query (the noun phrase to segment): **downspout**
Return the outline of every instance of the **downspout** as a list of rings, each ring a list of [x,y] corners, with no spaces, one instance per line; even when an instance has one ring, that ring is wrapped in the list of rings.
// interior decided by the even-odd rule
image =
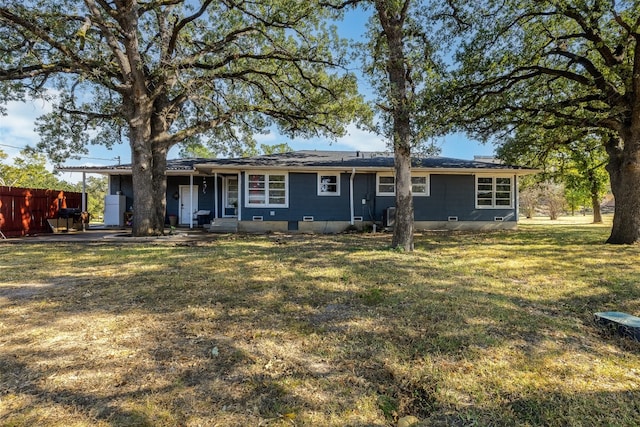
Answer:
[[[189,215],[190,219],[189,224],[189,228],[193,230],[193,174],[191,174],[190,177],[190,196]]]
[[[352,172],[350,178],[350,224],[353,225],[355,224],[354,215],[354,179],[356,173],[356,169],[352,167]]]

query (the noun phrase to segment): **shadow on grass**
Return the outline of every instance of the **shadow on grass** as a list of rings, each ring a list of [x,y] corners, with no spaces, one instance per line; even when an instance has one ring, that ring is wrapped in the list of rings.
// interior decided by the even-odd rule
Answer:
[[[386,237],[361,236],[272,238],[258,237],[184,247],[63,245],[54,256],[36,247],[32,255],[44,265],[33,269],[29,282],[0,288],[5,369],[0,370],[2,393],[18,396],[14,409],[0,408],[0,416],[39,421],[49,406],[64,408],[58,420],[80,413],[89,426],[93,421],[114,425],[179,425],[188,424],[251,425],[290,425],[293,418],[298,425],[389,425],[405,414],[415,415],[436,425],[499,424],[526,424],[565,425],[579,418],[580,408],[591,405],[590,421],[610,419],[605,411],[615,407],[626,419],[640,421],[640,416],[626,398],[636,390],[605,393],[585,393],[562,384],[552,371],[557,368],[570,382],[585,372],[563,371],[548,362],[574,353],[587,360],[581,368],[588,371],[595,360],[637,359],[638,346],[626,343],[619,346],[623,356],[610,350],[616,338],[603,336],[590,322],[593,311],[622,307],[629,312],[639,309],[640,292],[632,284],[638,248],[611,248],[593,245],[602,232],[540,231],[534,228],[521,233],[425,233],[417,238],[415,254],[403,254],[383,249]],[[570,406],[554,405],[547,394]]]

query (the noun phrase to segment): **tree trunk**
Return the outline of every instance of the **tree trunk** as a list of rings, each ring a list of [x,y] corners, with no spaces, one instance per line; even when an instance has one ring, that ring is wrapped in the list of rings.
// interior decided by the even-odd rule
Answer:
[[[397,8],[398,4],[389,1],[377,0],[375,6],[388,45],[389,55],[386,66],[389,82],[389,102],[391,106],[392,132],[392,140],[394,151],[395,166],[396,204],[396,215],[392,243],[392,247],[410,251],[414,249],[413,231],[414,225],[414,216],[411,177],[411,148],[412,144],[411,123],[411,114],[407,79],[408,75],[404,52],[404,32],[403,28],[406,10],[402,11]]]
[[[609,160],[606,168],[610,176],[611,187],[615,200],[615,207],[612,231],[607,243],[616,244],[632,244],[640,241],[640,191],[637,191],[640,187],[640,142],[630,134],[624,137],[624,146],[618,140],[609,142],[606,147],[609,155]]]
[[[392,242],[392,247],[397,248],[401,248],[405,251],[413,251],[414,247],[414,241],[413,237],[414,231],[414,214],[412,190],[411,175],[411,156],[409,147],[401,146],[395,148],[395,162],[396,204],[396,214],[394,230]]]
[[[593,212],[593,223],[596,224],[600,224],[603,222],[600,205],[600,201],[599,192],[596,190],[594,193],[592,189],[591,198],[591,200]]]
[[[138,111],[145,111],[144,115],[139,113],[130,122],[130,142],[132,153],[132,172],[133,194],[133,216],[132,235],[137,236],[151,236],[162,235],[164,231],[164,219],[166,207],[166,160],[167,150],[153,145],[150,125],[151,107],[148,107],[148,113],[144,105],[138,104]]]
[[[154,166],[153,167],[154,160],[148,137],[138,136],[136,139],[131,141],[132,151],[132,162],[133,204],[133,219],[132,232],[134,236],[147,236],[158,235],[161,230],[157,230],[154,226],[154,222],[152,218],[155,211],[155,194],[153,174]],[[141,132],[134,132],[137,130],[132,130],[132,134]]]

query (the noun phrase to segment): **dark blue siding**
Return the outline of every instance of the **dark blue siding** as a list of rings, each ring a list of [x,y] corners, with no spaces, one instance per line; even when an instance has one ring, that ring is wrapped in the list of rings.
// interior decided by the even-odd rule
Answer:
[[[289,174],[288,208],[247,208],[243,206],[246,198],[243,173],[239,186],[242,196],[241,216],[243,220],[250,220],[254,216],[262,216],[265,221],[302,221],[303,216],[313,216],[315,221],[350,221],[350,173],[340,173],[340,196],[318,196],[317,191],[317,173],[305,173],[293,172]],[[455,216],[460,221],[494,221],[494,217],[503,217],[505,221],[516,221],[515,209],[475,209],[475,179],[473,175],[446,175],[430,174],[430,197],[414,197],[415,221],[447,221],[448,217]],[[358,173],[354,178],[354,216],[362,217],[364,221],[382,221],[384,210],[395,205],[395,197],[376,197],[376,173]],[[188,176],[179,177],[171,176],[167,178],[167,214],[179,213],[179,201],[172,197],[179,189],[179,185],[189,185],[190,181]],[[199,186],[198,201],[198,209],[210,210],[212,215],[214,210],[214,188],[213,177],[207,177],[207,186],[206,193],[202,192],[202,177],[196,177],[193,184]],[[127,208],[133,204],[131,176],[112,176],[110,194],[120,191],[127,196]],[[218,175],[218,206],[222,206],[222,176]],[[220,209],[217,216],[222,216]]]
[[[414,215],[416,221],[447,221],[448,217],[453,216],[458,217],[458,221],[494,221],[494,217],[503,217],[507,220],[515,220],[514,209],[475,209],[475,177],[471,175],[443,175],[431,174],[430,179],[430,197],[414,197]]]
[[[340,196],[318,196],[317,191],[317,173],[289,173],[288,181],[289,189],[289,208],[272,207],[260,208],[248,208],[243,205],[242,212],[242,218],[246,220],[250,219],[254,216],[262,216],[264,220],[283,221],[302,221],[303,216],[313,216],[315,221],[350,221],[350,201],[349,186],[350,174],[340,173]],[[243,173],[241,189],[245,201],[246,197],[244,183],[245,175]]]
[[[473,175],[441,175],[431,174],[430,179],[430,197],[414,197],[415,221],[447,221],[450,216],[458,217],[458,221],[494,221],[494,217],[504,217],[505,221],[515,221],[515,209],[475,209],[475,179]],[[301,221],[304,216],[313,216],[315,221],[350,221],[350,198],[349,189],[350,173],[341,173],[341,186],[340,196],[317,196],[317,173],[289,173],[289,208],[249,208],[243,207],[242,218],[247,220],[255,216],[262,216],[264,220],[287,221]],[[376,173],[357,173],[354,179],[354,216],[361,216],[366,221],[382,221],[384,210],[395,205],[395,196],[376,196]],[[246,197],[244,185],[242,186],[243,197]]]
[[[180,211],[179,200],[173,199],[173,194],[179,191],[179,185],[189,185],[190,181],[189,176],[169,176],[167,179],[167,194],[166,198],[167,208],[166,210],[168,223],[168,215],[177,215]],[[126,197],[127,204],[126,207],[128,211],[133,205],[133,188],[131,175],[125,175],[121,176],[111,176],[111,183],[110,194],[116,194],[117,191],[121,191]],[[214,190],[212,177],[207,177],[207,185],[206,192],[203,192],[203,180],[201,176],[194,179],[194,185],[199,185],[198,202],[197,210],[210,210],[213,215],[213,208]]]
[[[214,184],[213,177],[206,177],[207,186],[204,192],[203,177],[194,177],[193,181],[193,185],[198,187],[198,194],[193,197],[197,197],[198,203],[196,210],[210,210],[213,217],[214,205]],[[186,186],[190,185],[190,176],[169,176],[167,179],[167,215],[178,215],[180,212],[180,201],[173,198],[174,193],[179,192],[179,188],[181,185]],[[218,191],[220,191],[220,184],[218,181]]]
[[[119,190],[122,194],[126,196],[126,211],[133,205],[133,190],[132,179],[131,175],[115,175],[110,177],[110,183],[109,194],[118,194]]]

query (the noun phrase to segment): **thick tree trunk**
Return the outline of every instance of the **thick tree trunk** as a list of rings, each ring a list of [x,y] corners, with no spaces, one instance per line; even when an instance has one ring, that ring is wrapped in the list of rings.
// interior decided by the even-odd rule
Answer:
[[[132,235],[137,236],[149,236],[162,235],[164,230],[164,221],[166,206],[166,160],[167,150],[153,145],[151,131],[150,120],[146,118],[151,116],[151,106],[148,107],[149,113],[138,114],[135,119],[130,120],[130,142],[132,153],[132,167],[133,197],[134,201]],[[139,111],[144,109],[144,106],[138,105]]]
[[[393,248],[401,248],[406,251],[413,251],[414,247],[414,214],[412,190],[411,175],[411,159],[410,148],[405,146],[397,146],[395,149],[396,201],[396,216],[392,244]]]
[[[375,7],[388,44],[389,56],[386,66],[389,82],[389,99],[393,133],[392,138],[395,162],[396,210],[392,247],[402,249],[406,251],[413,251],[414,247],[413,233],[414,229],[414,216],[411,177],[411,148],[412,144],[411,121],[411,115],[407,77],[408,73],[404,53],[404,23],[406,10],[401,11],[396,3],[386,0],[376,0]]]
[[[133,197],[134,201],[133,210],[134,213],[133,220],[132,232],[134,236],[146,236],[159,235],[163,229],[158,230],[155,223],[152,219],[156,209],[155,204],[154,173],[154,160],[151,147],[149,143],[149,139],[139,136],[140,139],[131,142],[132,148],[132,167]],[[132,134],[137,132],[133,129]]]
[[[609,157],[609,161],[606,168],[610,176],[611,187],[615,200],[615,210],[612,231],[607,243],[616,244],[632,244],[640,241],[640,184],[640,142],[630,134],[625,136],[623,145],[618,141],[612,141],[606,146]]]

